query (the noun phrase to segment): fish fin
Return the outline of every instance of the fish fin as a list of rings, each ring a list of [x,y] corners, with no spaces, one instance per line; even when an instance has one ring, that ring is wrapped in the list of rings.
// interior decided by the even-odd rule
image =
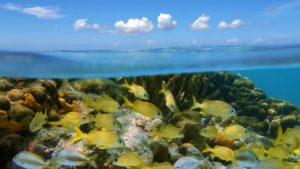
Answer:
[[[85,134],[78,128],[80,127],[75,126],[74,129],[76,133],[76,137],[75,135],[72,139],[71,137],[71,141],[72,143],[82,139],[85,138]]]
[[[161,90],[160,89],[158,93],[161,94],[162,94],[166,92],[166,87],[164,83],[162,81],[162,83],[161,87],[162,85]]]
[[[97,168],[98,168],[97,165],[96,161],[94,161],[98,158],[98,154],[93,154],[95,155],[90,156],[88,160],[88,162],[92,167]]]
[[[274,143],[274,146],[276,146],[280,143],[283,133],[283,131],[281,125],[279,125],[277,129],[277,136]]]
[[[59,121],[55,121],[57,122],[48,122],[49,124],[55,127],[59,126],[60,125],[61,125]]]
[[[208,152],[212,149],[211,148],[207,143],[205,143],[205,147],[204,150],[202,150],[203,153]]]
[[[124,103],[121,105],[124,107],[133,107],[132,101],[131,103],[127,98],[128,97],[123,97]]]
[[[192,110],[193,110],[197,108],[202,108],[202,105],[198,103],[198,102],[195,96],[193,95],[192,101],[193,99],[193,104],[191,108],[189,109]]]
[[[125,83],[121,85],[124,87],[129,88],[130,86],[127,80],[125,78],[124,82]]]
[[[173,139],[171,138],[166,138],[167,142],[172,142]]]
[[[108,147],[102,146],[100,147],[99,148],[99,149],[104,150],[108,149],[106,148]]]
[[[154,128],[153,126],[152,131],[151,140],[153,141],[156,137],[157,135],[158,137],[158,132],[155,126]]]
[[[109,131],[107,129],[103,128],[101,128],[101,131]]]

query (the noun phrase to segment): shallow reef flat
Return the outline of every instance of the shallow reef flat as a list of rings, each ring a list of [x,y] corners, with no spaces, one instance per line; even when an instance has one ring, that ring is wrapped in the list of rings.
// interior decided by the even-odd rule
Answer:
[[[269,97],[250,80],[238,74],[226,72],[207,72],[209,73],[184,74],[105,79],[38,79],[0,78],[0,165],[2,169],[33,168],[93,168],[107,169],[116,168],[166,169],[171,168],[186,169],[233,168],[254,168],[267,169],[274,164],[278,167],[284,166],[293,169],[299,169],[300,155],[300,135],[297,131],[300,124],[300,108],[286,101]],[[224,115],[233,111],[229,116]]]

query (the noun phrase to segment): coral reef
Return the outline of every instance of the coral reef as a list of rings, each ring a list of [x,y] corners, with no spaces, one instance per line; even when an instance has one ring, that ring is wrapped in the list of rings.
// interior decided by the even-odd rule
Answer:
[[[219,124],[221,128],[234,124],[238,124],[256,134],[244,138],[249,143],[254,144],[258,141],[266,148],[273,146],[278,126],[282,126],[283,130],[300,124],[300,109],[287,102],[266,96],[264,92],[259,89],[248,79],[239,75],[226,72],[208,72],[210,73],[185,74],[126,78],[129,83],[135,83],[141,85],[148,91],[151,102],[162,110],[164,120],[152,119],[135,112],[128,108],[122,108],[122,112],[116,116],[121,128],[118,132],[127,149],[139,155],[146,165],[150,165],[156,162],[169,162],[173,164],[179,159],[186,156],[192,156],[202,160],[207,155],[200,152],[205,148],[205,143],[231,146],[237,149],[242,146],[243,142],[223,140],[212,141],[198,134],[203,127],[212,121]],[[37,112],[45,112],[48,116],[48,121],[55,121],[67,113],[73,111],[79,112],[93,116],[102,111],[89,108],[84,105],[84,97],[109,96],[113,98],[119,103],[123,103],[124,96],[132,100],[136,97],[120,85],[124,82],[124,78],[112,79],[87,79],[73,80],[27,79],[0,78],[0,123],[9,125],[11,127],[0,126],[0,166],[7,168],[16,168],[11,162],[12,157],[22,150],[28,150],[36,153],[50,160],[60,149],[67,148],[81,151],[89,155],[97,152],[101,157],[97,159],[97,164],[103,168],[123,168],[113,165],[113,160],[121,154],[124,149],[99,149],[93,145],[87,145],[85,140],[73,143],[69,140],[76,134],[62,127],[53,127],[47,123],[40,131],[31,134],[28,130],[29,124]],[[173,113],[166,105],[164,97],[157,92],[161,89],[162,81],[173,94],[178,106],[181,111],[188,110],[193,104],[192,97],[195,96],[200,102],[204,100],[223,100],[230,104],[237,112],[237,116],[224,120],[219,118],[197,117]],[[162,126],[171,123],[182,129],[184,137],[180,139],[175,139],[171,142],[161,138],[153,140],[151,138],[153,128]],[[79,127],[87,133],[95,128],[94,123],[90,122]],[[225,168],[229,164],[223,161],[219,162],[214,161],[211,168]]]

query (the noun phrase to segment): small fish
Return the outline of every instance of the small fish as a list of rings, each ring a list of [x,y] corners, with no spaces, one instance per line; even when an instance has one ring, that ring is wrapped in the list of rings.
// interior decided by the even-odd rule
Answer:
[[[48,162],[42,157],[34,153],[32,153],[28,151],[21,151],[15,156],[14,157],[12,161],[17,165],[20,167],[27,169],[41,169],[48,168],[49,166],[49,162]]]
[[[208,169],[212,168],[210,162],[209,163],[208,158],[203,158],[205,159],[200,160],[194,157],[188,156],[187,157],[183,157],[179,159],[174,163],[173,167],[177,169]]]
[[[281,160],[286,159],[290,157],[292,157],[292,155],[293,155],[291,151],[286,148],[282,146],[278,146],[276,147],[271,147],[267,150],[264,152],[269,155],[268,156],[279,159]]]
[[[138,156],[139,155],[135,153],[130,151],[126,151],[118,157],[113,163],[114,165],[128,168],[132,168],[136,167],[137,168],[141,168],[145,165],[143,160]]]
[[[266,149],[263,147],[251,147],[250,149],[255,153],[259,160],[263,160],[266,159],[267,155],[265,152],[266,152]]]
[[[206,127],[201,129],[200,131],[200,135],[206,137],[210,139],[215,139],[217,137],[218,133],[218,128],[214,125],[208,125],[210,126],[206,126]]]
[[[193,110],[198,108],[202,109],[201,110],[200,114],[209,115],[217,117],[227,118],[231,117],[236,116],[236,112],[234,108],[232,106],[225,102],[220,100],[204,100],[200,105],[196,99],[194,95],[193,97],[193,106],[189,109]]]
[[[149,100],[149,95],[147,91],[141,86],[133,83],[131,84],[130,85],[126,79],[125,80],[124,84],[122,84],[123,87],[128,88],[128,90],[129,92],[134,94],[135,96],[135,97],[145,100]]]
[[[212,148],[208,145],[206,144],[205,143],[206,147],[202,152],[204,153],[209,152],[212,158],[216,157],[222,160],[227,161],[233,161],[234,159],[234,151],[228,147],[222,146],[220,146],[216,145],[216,146]]]
[[[184,110],[183,112],[182,110],[182,115],[184,119],[184,120],[186,123],[195,124],[200,124],[202,119],[201,115],[198,112],[190,110]]]
[[[131,107],[133,110],[134,111],[139,113],[145,116],[152,118],[162,119],[163,118],[161,110],[156,106],[153,104],[149,102],[138,100],[134,101],[133,103],[129,101],[126,97],[123,97],[123,98],[125,102],[122,106],[127,107]]]
[[[245,168],[255,168],[259,165],[259,161],[257,156],[256,155],[254,151],[253,153],[253,151],[249,149],[244,149],[246,150],[237,151],[236,154],[235,158],[235,162],[238,167]]]
[[[172,112],[176,113],[180,113],[180,111],[177,105],[174,97],[170,90],[166,89],[166,87],[164,83],[162,83],[162,89],[158,92],[165,95],[165,99],[166,105]]]
[[[69,129],[73,130],[74,126],[79,126],[83,124],[89,123],[91,120],[86,116],[79,112],[70,112],[65,115],[58,121],[54,122],[48,122],[50,125],[55,126],[62,126]]]
[[[239,139],[245,134],[243,133],[247,130],[242,126],[238,125],[234,124],[236,125],[232,125],[224,128],[224,130],[221,135],[226,139],[230,139],[235,140]]]
[[[90,107],[96,110],[100,110],[107,113],[121,113],[121,107],[118,102],[117,102],[112,98],[107,96],[103,96],[99,97],[94,101],[94,100],[87,96],[84,99],[84,103],[85,105]]]
[[[287,169],[286,165],[284,161],[273,158],[267,158],[265,159],[260,161],[259,167],[261,167],[258,169]]]
[[[39,130],[43,127],[43,125],[47,123],[47,120],[46,119],[48,118],[46,113],[44,114],[41,112],[37,112],[32,120],[29,125],[29,128],[30,132],[35,132]]]
[[[95,118],[93,118],[93,120],[95,123],[95,124],[97,127],[102,129],[103,130],[112,130],[114,131],[119,129],[120,127],[119,123],[118,122],[115,117],[111,114],[97,114]]]
[[[111,131],[99,131],[93,130],[91,131],[87,134],[83,133],[78,127],[73,128],[75,129],[77,135],[72,138],[71,141],[71,142],[75,142],[79,140],[85,139],[88,141],[87,144],[94,145],[95,145],[101,149],[114,148],[118,148],[125,147],[125,145],[122,139],[115,133]]]
[[[59,151],[58,152],[56,155],[56,162],[58,165],[65,166],[75,167],[76,166],[85,166],[88,164],[95,168],[97,168],[97,163],[96,165],[95,159],[97,158],[97,154],[94,155],[90,157],[88,157],[81,152],[76,150],[67,149],[63,149]]]
[[[291,150],[296,148],[298,145],[297,139],[300,139],[300,128],[287,128],[287,129],[282,136],[281,140],[283,141],[281,143],[286,146]]]
[[[152,139],[154,139],[156,137],[164,138],[168,140],[166,141],[172,141],[172,139],[179,138],[183,138],[184,136],[181,130],[181,129],[178,128],[171,124],[167,124],[166,126],[162,126],[157,132],[157,129],[155,128],[151,131],[153,132],[152,135]]]
[[[163,162],[161,163],[155,163],[149,166],[145,166],[140,169],[176,169],[172,166],[173,165],[168,162]]]

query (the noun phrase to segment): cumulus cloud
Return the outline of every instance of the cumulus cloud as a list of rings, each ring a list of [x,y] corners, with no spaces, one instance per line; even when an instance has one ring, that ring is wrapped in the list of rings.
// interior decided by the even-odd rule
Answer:
[[[232,44],[238,43],[240,41],[236,38],[229,38],[228,40],[227,38],[227,43]]]
[[[191,28],[191,29],[196,30],[201,30],[208,29],[209,27],[208,23],[210,19],[210,17],[203,14],[203,15],[199,17],[192,23]]]
[[[18,12],[30,15],[32,15],[38,18],[43,19],[54,19],[63,17],[63,15],[59,14],[59,12],[56,8],[50,7],[35,6],[29,7],[22,7],[22,6],[11,3],[8,3],[2,6],[4,9]]]
[[[141,33],[151,32],[152,31],[154,27],[152,22],[147,18],[145,17],[140,18],[142,19],[136,18],[132,18],[127,20],[129,21],[125,22],[123,20],[117,21],[114,25],[117,31],[123,33],[131,35],[135,35]]]
[[[257,38],[256,38],[254,42],[256,43],[260,43],[264,42],[264,39],[263,39],[259,37]]]
[[[220,29],[233,29],[241,27],[244,22],[243,21],[239,19],[236,19],[234,20],[230,23],[228,23],[224,21],[219,22],[218,27]]]
[[[109,29],[109,28],[101,26],[100,24],[94,23],[92,24],[88,23],[88,18],[82,18],[84,19],[79,19],[75,20],[74,25],[73,23],[73,27],[75,31],[84,30],[94,30],[99,31],[103,33],[114,33],[114,31]]]
[[[177,21],[173,20],[172,16],[170,14],[160,13],[160,14],[157,18],[157,23],[158,21],[157,27],[160,29],[166,30],[170,30],[176,27],[177,23]]]
[[[155,46],[157,43],[157,41],[155,40],[149,40],[145,43],[149,46]]]

